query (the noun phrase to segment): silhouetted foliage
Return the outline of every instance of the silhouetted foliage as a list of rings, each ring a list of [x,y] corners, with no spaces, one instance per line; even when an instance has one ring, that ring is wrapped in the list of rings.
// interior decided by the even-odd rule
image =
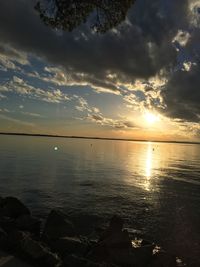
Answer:
[[[39,13],[41,18],[45,24],[54,28],[63,30],[67,31],[71,31],[78,26],[86,21],[90,21],[91,28],[97,32],[103,33],[112,28],[116,26],[120,23],[125,20],[126,16],[128,10],[135,1],[136,0],[87,0],[85,1],[81,0],[41,0],[37,2],[35,8]]]

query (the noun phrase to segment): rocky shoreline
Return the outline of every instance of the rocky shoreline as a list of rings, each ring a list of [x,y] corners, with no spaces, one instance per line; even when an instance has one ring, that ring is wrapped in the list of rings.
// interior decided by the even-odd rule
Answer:
[[[129,232],[123,228],[123,219],[116,215],[112,217],[107,228],[103,230],[96,231],[96,237],[92,239],[85,236],[80,236],[67,215],[58,210],[52,210],[44,222],[39,218],[33,217],[30,210],[18,199],[14,197],[0,197],[0,250],[7,255],[12,255],[16,258],[28,264],[27,266],[68,267],[161,267],[165,267],[186,266],[174,256],[160,249],[153,243],[138,239],[137,236],[133,238]],[[19,264],[14,263],[9,267],[24,266]],[[1,262],[1,253],[0,255],[0,264]]]

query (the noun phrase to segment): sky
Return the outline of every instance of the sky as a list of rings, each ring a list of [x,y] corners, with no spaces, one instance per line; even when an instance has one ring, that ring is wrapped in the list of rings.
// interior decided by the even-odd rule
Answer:
[[[0,132],[12,132],[103,137],[116,138],[125,138],[153,140],[200,141],[200,30],[200,0],[137,0],[127,13],[126,20],[116,27],[103,34],[94,33],[86,22],[70,33],[50,28],[43,23],[34,8],[35,0],[7,0],[0,2]]]

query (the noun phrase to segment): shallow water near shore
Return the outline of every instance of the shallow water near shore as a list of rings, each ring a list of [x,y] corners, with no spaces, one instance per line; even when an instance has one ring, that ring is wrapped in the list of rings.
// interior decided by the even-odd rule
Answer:
[[[141,231],[142,236],[158,243],[179,256],[183,255],[190,262],[197,262],[200,249],[200,161],[200,145],[194,144],[159,143],[76,139],[18,136],[0,136],[0,195],[5,196],[11,195],[18,197],[37,215],[45,217],[52,208],[60,208],[71,216],[76,224],[82,227],[81,231],[90,232],[94,226],[106,222],[112,215],[117,213],[125,219],[126,227]]]

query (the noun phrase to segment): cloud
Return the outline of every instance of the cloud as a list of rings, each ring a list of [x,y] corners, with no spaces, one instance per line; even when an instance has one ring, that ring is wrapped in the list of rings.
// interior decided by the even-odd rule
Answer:
[[[4,120],[11,121],[11,122],[23,125],[28,126],[34,127],[36,125],[33,123],[25,121],[10,117],[10,116],[0,114],[0,118]]]
[[[26,115],[37,118],[44,118],[44,116],[40,114],[36,113],[28,112],[20,112],[24,115]]]
[[[0,108],[0,112],[7,113],[8,113],[10,112],[11,111],[6,108]]]
[[[93,76],[95,75],[90,75],[83,73],[74,72],[69,70],[66,73],[65,69],[56,67],[45,67],[44,70],[46,73],[42,75],[36,72],[34,73],[26,73],[28,76],[36,78],[48,83],[51,83],[58,86],[88,86],[100,93],[102,92],[106,93],[110,93],[119,95],[120,93],[120,89],[118,85],[111,81],[103,81]]]
[[[0,70],[5,71],[9,70],[13,70],[18,71],[22,69],[18,66],[21,65],[30,65],[27,54],[23,52],[17,50],[7,44],[2,44],[0,39]],[[19,65],[16,65],[17,64]]]
[[[190,33],[182,30],[178,30],[177,34],[176,35],[172,41],[172,42],[176,44],[176,43],[180,45],[181,47],[185,47],[189,40],[191,36]]]
[[[6,96],[0,93],[0,99],[7,98]]]
[[[130,121],[125,118],[116,119],[105,117],[97,107],[91,106],[90,106],[85,98],[75,95],[73,97],[78,103],[78,105],[74,107],[77,109],[77,110],[82,112],[85,111],[87,112],[87,116],[81,118],[82,119],[80,120],[85,120],[89,121],[94,122],[102,126],[105,126],[113,128],[120,129],[137,128],[136,124],[134,122]],[[76,119],[80,119],[80,118],[76,118]]]
[[[137,1],[129,13],[126,22],[115,29],[103,35],[94,35],[86,25],[80,27],[71,33],[58,32],[47,27],[42,23],[33,7],[33,1],[17,0],[0,1],[0,45],[4,48],[0,50],[3,55],[2,68],[15,68],[16,61],[20,64],[28,64],[27,54],[35,55],[47,62],[52,67],[45,67],[43,75],[36,72],[29,73],[29,75],[57,86],[78,85],[87,85],[99,92],[121,94],[128,105],[136,109],[157,109],[162,113],[171,118],[194,122],[199,121],[199,103],[200,97],[198,87],[199,83],[200,35],[199,31],[200,21],[199,11],[200,5],[198,0],[165,1],[161,0],[150,1],[146,0]],[[58,103],[68,100],[68,96],[59,89],[55,90],[44,90],[40,88],[36,88],[17,77],[11,83],[7,84],[8,88],[23,96],[27,96],[49,102]],[[94,117],[88,105],[80,100],[76,107],[78,109],[88,111],[90,120],[102,122],[112,125],[125,126],[124,122],[116,121],[102,120],[98,112],[94,112]],[[0,92],[6,96],[5,86],[1,86]]]
[[[6,89],[5,92],[15,92],[20,95],[31,98],[36,99],[47,102],[52,103],[59,103],[70,100],[69,99],[69,97],[59,89],[49,90],[44,90],[40,88],[37,88],[27,83],[27,82],[20,78],[16,76],[14,76],[13,79],[6,83],[5,83],[3,87],[0,87],[0,91]]]
[[[91,114],[93,113],[89,114],[88,115],[85,119],[90,121],[95,122],[100,125],[103,126],[105,126],[117,129],[129,129],[127,128],[133,129],[137,129],[138,127],[131,121],[125,120],[127,119],[121,120],[115,119],[103,117],[103,115],[101,113],[97,114]]]
[[[165,87],[162,91],[161,94],[163,98],[166,105],[166,109],[162,111],[168,116],[172,118],[179,119],[184,120],[182,121],[199,122],[200,120],[200,92],[199,88],[200,80],[200,66],[192,66],[189,71],[180,70],[174,73],[174,74],[168,82]]]
[[[142,12],[146,15],[141,22],[138,14],[134,13],[135,19],[130,18],[129,24],[123,25],[117,28],[117,32],[112,30],[104,35],[95,35],[86,27],[79,28],[72,33],[65,33],[59,34],[43,25],[33,8],[32,2],[20,0],[16,2],[12,0],[8,0],[0,2],[0,34],[2,42],[10,44],[17,49],[34,54],[49,61],[54,64],[62,67],[67,73],[74,74],[73,81],[83,78],[81,82],[90,83],[104,90],[107,88],[115,92],[117,88],[114,83],[116,79],[120,82],[127,80],[132,81],[136,78],[147,78],[155,75],[160,69],[164,68],[168,69],[176,60],[176,52],[170,41],[173,30],[169,24],[168,17],[164,17],[160,16],[159,3],[162,8],[162,2],[157,0],[155,5],[153,5],[143,0]],[[155,29],[153,33],[151,28],[146,35],[147,27],[151,25]],[[5,15],[11,10],[11,6],[14,11],[11,16]],[[154,32],[160,34],[159,44]],[[108,78],[110,73],[117,77],[113,79]],[[134,8],[137,12],[140,7],[136,5]],[[178,8],[182,11],[182,2]],[[163,26],[161,31],[159,23]],[[151,13],[155,13],[153,17]]]
[[[89,113],[98,113],[100,112],[98,108],[93,106],[90,106],[85,98],[82,97],[77,95],[72,95],[74,96],[70,98],[73,99],[77,101],[77,105],[75,106],[76,110],[83,112],[83,111],[87,111]]]

